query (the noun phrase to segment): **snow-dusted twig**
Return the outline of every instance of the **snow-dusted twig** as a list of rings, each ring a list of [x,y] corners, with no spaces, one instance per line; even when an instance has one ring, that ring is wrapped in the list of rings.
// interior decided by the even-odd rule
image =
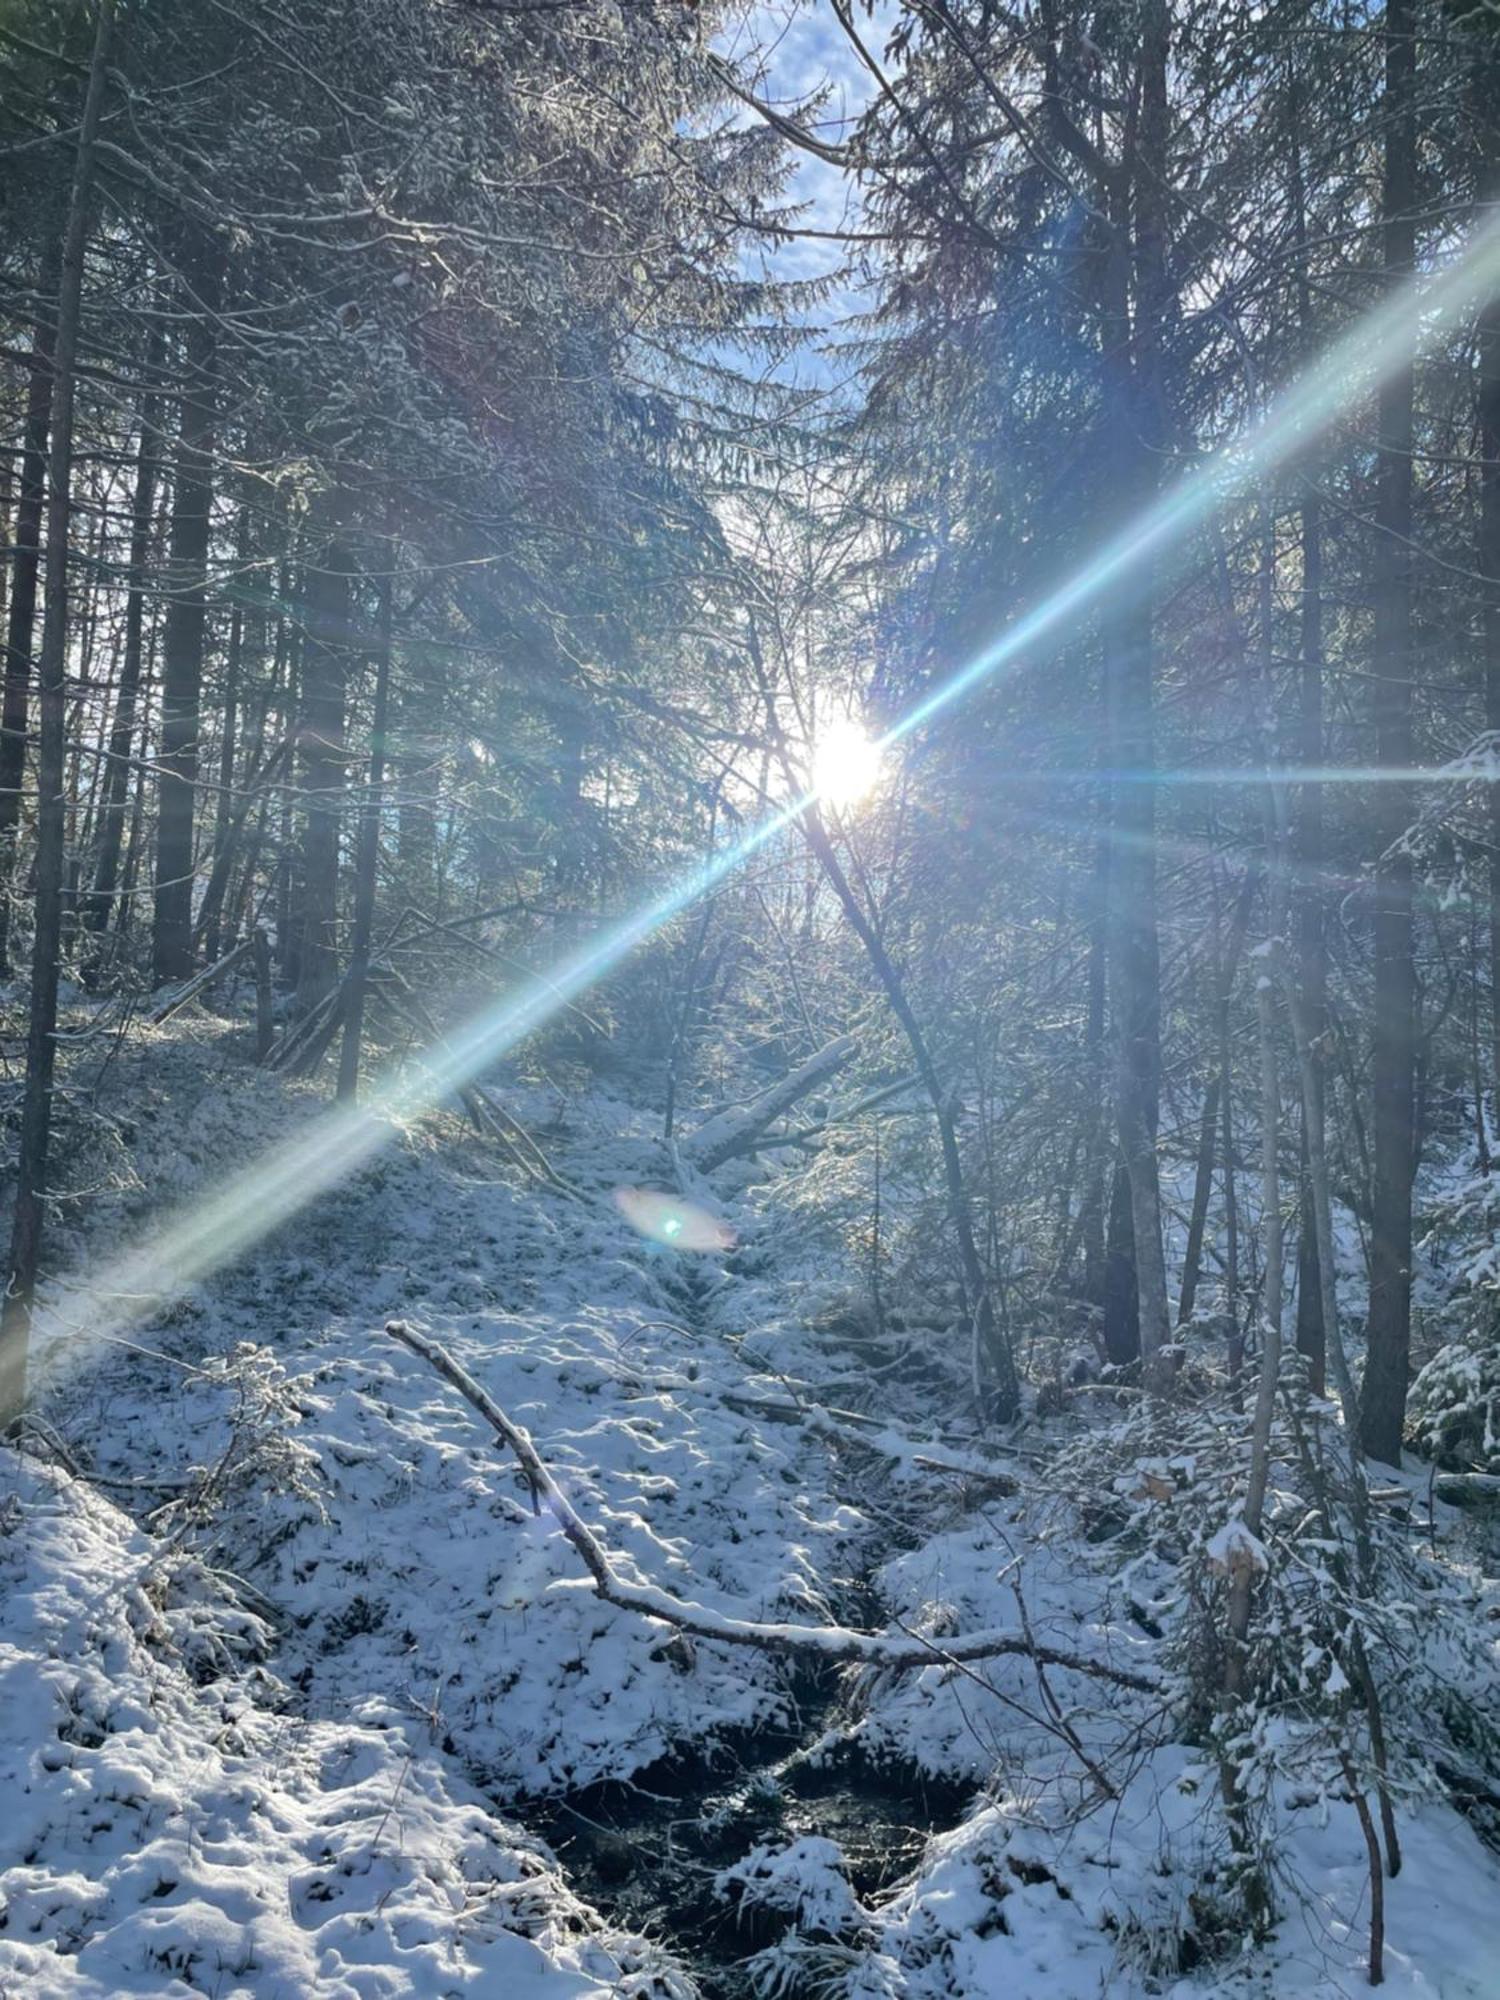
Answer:
[[[424,1361],[457,1390],[515,1456],[532,1487],[582,1561],[600,1597],[615,1606],[670,1625],[699,1638],[780,1653],[816,1654],[826,1661],[912,1672],[932,1665],[1018,1655],[1048,1666],[1080,1672],[1138,1692],[1157,1694],[1162,1689],[1155,1679],[1101,1660],[1041,1645],[1015,1632],[983,1631],[944,1639],[940,1647],[915,1634],[900,1638],[842,1627],[755,1621],[728,1615],[650,1584],[631,1582],[618,1574],[607,1550],[554,1479],[529,1438],[445,1348],[401,1321],[390,1321],[385,1331]]]

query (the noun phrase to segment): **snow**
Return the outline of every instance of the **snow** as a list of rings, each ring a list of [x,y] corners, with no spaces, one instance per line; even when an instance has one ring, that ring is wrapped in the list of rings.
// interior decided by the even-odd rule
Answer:
[[[1246,1565],[1253,1571],[1263,1571],[1270,1565],[1265,1546],[1237,1516],[1226,1522],[1207,1542],[1204,1553],[1208,1562],[1222,1572],[1229,1572]]]
[[[833,1840],[818,1836],[805,1836],[779,1849],[760,1845],[715,1878],[715,1890],[723,1898],[736,1901],[741,1909],[762,1908],[787,1915],[804,1935],[820,1933],[835,1936],[866,1928],[870,1918],[851,1888],[841,1851]]]
[[[1330,1791],[1284,1805],[1277,1933],[1266,1947],[1183,1969],[1212,1923],[1227,1852],[1213,1756],[1172,1741],[1156,1698],[1059,1665],[1040,1681],[1028,1658],[944,1659],[956,1634],[1023,1638],[1155,1681],[1170,1598],[1160,1556],[1089,1540],[1076,1503],[995,1444],[922,1441],[932,1416],[910,1392],[882,1384],[863,1428],[844,1420],[821,1318],[845,1280],[839,1260],[744,1176],[726,1201],[680,1170],[642,1112],[599,1087],[570,1098],[512,1074],[496,1086],[583,1198],[517,1182],[452,1118],[415,1125],[252,1253],[134,1327],[129,1348],[44,1337],[42,1413],[60,1463],[7,1452],[0,1461],[0,1777],[10,1809],[0,1833],[0,1993],[290,1996],[687,1994],[661,1946],[612,1931],[517,1820],[527,1798],[640,1775],[666,1754],[795,1716],[787,1662],[742,1644],[696,1639],[601,1599],[558,1521],[459,1395],[384,1330],[397,1317],[451,1352],[526,1433],[636,1602],[737,1639],[748,1622],[850,1656],[866,1623],[886,1621],[821,1748],[984,1787],[966,1819],[934,1837],[915,1877],[885,1898],[857,1894],[838,1846],[817,1832],[761,1844],[719,1874],[721,1893],[792,1919],[792,1936],[757,1961],[765,1990],[804,1973],[857,2000],[1123,1995],[1359,1992],[1368,1912],[1363,1841],[1350,1806]],[[98,1268],[107,1243],[138,1239],[160,1194],[187,1200],[310,1115],[305,1092],[224,1066],[180,1019],[127,1045],[120,1188],[70,1246],[79,1268]],[[1404,2000],[1490,1995],[1500,1867],[1452,1810],[1403,1798],[1404,1872],[1388,1888],[1388,1991]],[[1153,1444],[1124,1458],[1116,1504],[1169,1526],[1204,1467]],[[655,1187],[714,1216],[739,1247],[700,1253],[634,1228],[616,1192]],[[1265,1550],[1220,1506],[1191,1528],[1209,1557]],[[50,1326],[77,1327],[83,1295],[75,1278],[53,1287]],[[1323,1655],[1308,1668],[1328,1698],[1338,1667]]]
[[[6,1504],[0,1550],[5,1617],[0,1646],[0,1783],[7,1801],[0,1893],[0,1990],[62,1996],[181,1993],[440,1997],[481,1988],[529,2000],[572,2000],[614,1992],[642,1948],[610,1937],[571,1895],[545,1853],[500,1819],[380,1700],[366,1697],[338,1721],[299,1716],[259,1661],[271,1637],[259,1622],[221,1600],[195,1560],[168,1557],[117,1509],[68,1473],[5,1450],[0,1459]],[[231,1657],[213,1659],[228,1632]]]

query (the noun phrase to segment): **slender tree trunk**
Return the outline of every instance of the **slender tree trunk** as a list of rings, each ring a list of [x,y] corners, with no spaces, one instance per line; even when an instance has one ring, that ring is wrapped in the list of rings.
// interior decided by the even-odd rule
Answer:
[[[1008,1422],[1020,1412],[1020,1383],[1010,1345],[996,1316],[974,1231],[959,1147],[952,1095],[943,1088],[924,1033],[913,1010],[902,979],[840,865],[816,805],[809,806],[802,817],[808,841],[864,949],[909,1043],[917,1071],[933,1106],[939,1133],[950,1219],[958,1244],[968,1309],[973,1319],[981,1398],[1000,1422]]]
[[[1194,1195],[1184,1256],[1178,1312],[1178,1326],[1188,1325],[1193,1315],[1212,1188],[1221,1101],[1226,1082],[1222,1052],[1227,1036],[1221,1038],[1221,1057],[1205,1091],[1197,1149]],[[1213,993],[1215,1019],[1227,1014],[1247,931],[1258,871],[1250,867],[1243,878],[1236,903],[1225,954],[1215,969]]]
[[[412,679],[415,662],[407,662],[403,678],[405,686],[399,705],[397,772],[399,788],[396,849],[404,893],[421,907],[434,897],[437,872],[436,848],[437,792],[436,752],[427,719],[442,690]],[[435,669],[425,665],[420,671],[424,682]]]
[[[1490,301],[1480,319],[1478,347],[1478,407],[1481,493],[1477,567],[1481,576],[1486,723],[1500,748],[1500,295]],[[1500,204],[1500,39],[1491,27],[1481,30],[1474,92],[1480,151],[1478,180],[1482,196]],[[1500,781],[1488,785],[1490,848],[1489,968],[1490,976],[1490,1083],[1495,1126],[1500,1129]]]
[[[69,546],[74,417],[74,374],[97,137],[104,94],[115,0],[98,0],[89,76],[77,140],[73,178],[60,264],[47,475],[46,531],[47,561],[39,677],[37,888],[31,1000],[8,1285],[0,1317],[0,1427],[13,1425],[24,1403],[28,1337],[42,1240],[52,1118],[66,820],[66,690],[69,601]]]
[[[1325,863],[1323,785],[1316,777],[1304,776],[1298,788],[1299,807],[1294,827],[1297,976],[1314,1056],[1311,1085],[1319,1100],[1318,1117],[1322,1120],[1325,1080],[1321,1053],[1327,1026],[1327,959],[1325,901],[1322,874]],[[1310,491],[1301,502],[1302,593],[1300,623],[1298,755],[1306,773],[1321,770],[1324,759],[1322,624],[1322,531],[1320,502]],[[1325,1335],[1322,1286],[1311,1190],[1306,1172],[1303,1178],[1298,1258],[1296,1347],[1307,1363],[1310,1386],[1315,1394],[1323,1394],[1325,1371]],[[1306,1117],[1303,1113],[1303,1156],[1308,1157]]]
[[[339,975],[338,912],[340,830],[346,783],[345,703],[352,602],[352,559],[341,537],[333,536],[311,550],[305,578],[306,622],[303,636],[300,741],[305,810],[302,855],[301,947],[297,993],[298,1013],[308,1012],[337,987]]]
[[[357,1097],[365,996],[375,912],[387,749],[393,606],[393,576],[395,544],[391,543],[386,573],[379,579],[375,662],[376,671],[365,801],[360,823],[350,961],[346,976],[342,1042],[337,1090],[337,1101],[352,1104]]]
[[[1157,1152],[1160,1085],[1160,966],[1156,900],[1153,681],[1153,580],[1139,573],[1107,602],[1101,621],[1111,758],[1123,775],[1114,787],[1109,956],[1110,1000],[1116,1058],[1116,1112],[1130,1197],[1143,1368],[1149,1380],[1160,1376],[1156,1356],[1170,1335]],[[1160,333],[1165,303],[1163,198],[1166,162],[1168,14],[1160,0],[1152,0],[1144,15],[1140,126],[1113,191],[1111,241],[1106,256],[1106,368],[1115,502],[1126,519],[1147,503],[1156,483],[1154,444],[1161,434]],[[1129,307],[1133,223],[1137,302],[1133,329]]]
[[[1367,1364],[1362,1396],[1361,1427],[1365,1447],[1376,1459],[1399,1464],[1407,1388],[1410,1323],[1416,1021],[1411,861],[1397,846],[1412,817],[1411,786],[1393,779],[1377,787],[1374,911],[1373,1161],[1371,1263]],[[1414,371],[1410,362],[1389,375],[1380,391],[1374,647],[1374,709],[1376,762],[1394,774],[1413,763],[1412,478]],[[1412,271],[1415,251],[1415,29],[1413,0],[1390,0],[1385,16],[1385,158],[1383,199],[1383,266],[1388,285],[1399,285]]]
[[[237,603],[232,611],[225,670],[211,867],[194,932],[202,937],[203,956],[211,964],[221,956],[222,913],[233,856],[234,834],[243,817],[235,812],[234,784],[246,645],[246,617],[243,605]],[[242,510],[237,536],[237,567],[243,575],[250,558],[249,510]]]
[[[176,461],[164,643],[153,937],[153,980],[158,984],[186,979],[193,972],[193,911],[195,864],[195,812],[201,728],[202,687],[207,626],[207,574],[212,511],[217,327],[221,265],[216,247],[207,249],[187,263],[194,284],[185,301],[191,313],[186,342],[187,381]]]
[[[144,648],[145,583],[150,554],[159,453],[160,399],[149,391],[142,400],[133,496],[124,635],[119,685],[109,738],[99,819],[94,880],[84,915],[85,927],[102,939],[108,929],[119,872],[130,783],[130,761],[135,744]],[[155,350],[148,360],[148,376],[155,371]]]
[[[1020,1411],[1020,1382],[1008,1337],[997,1316],[974,1231],[958,1138],[953,1095],[944,1088],[928,1041],[911,1003],[904,980],[841,865],[816,802],[806,807],[800,821],[810,849],[857,937],[907,1039],[916,1070],[931,1103],[938,1128],[949,1217],[958,1245],[966,1308],[972,1319],[976,1398],[988,1414],[1009,1423]],[[777,719],[774,694],[765,671],[753,618],[750,627],[751,656],[764,700],[768,724],[790,787],[798,783]]]
[[[0,702],[0,979],[11,974],[10,932],[19,817],[25,770],[42,527],[45,502],[49,423],[54,389],[54,330],[40,315],[33,340],[13,537],[14,545],[7,612],[3,698]],[[39,288],[46,294],[58,288],[58,255],[55,251],[43,264]]]
[[[1108,1081],[1105,1056],[1107,967],[1106,948],[1109,843],[1099,840],[1092,881],[1087,979],[1086,1072],[1090,1101],[1086,1117],[1088,1136],[1086,1160],[1087,1182],[1081,1231],[1084,1262],[1084,1292],[1088,1303],[1098,1311],[1102,1328],[1105,1297],[1106,1219],[1105,1197],[1112,1145],[1106,1145]]]

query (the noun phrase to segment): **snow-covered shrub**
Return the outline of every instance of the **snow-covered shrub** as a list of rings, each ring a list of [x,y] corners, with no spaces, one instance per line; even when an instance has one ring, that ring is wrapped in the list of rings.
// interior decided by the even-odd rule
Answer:
[[[175,1542],[188,1538],[229,1544],[240,1562],[248,1551],[291,1531],[299,1522],[323,1517],[318,1454],[293,1434],[303,1420],[307,1380],[290,1375],[270,1347],[241,1342],[227,1353],[207,1359],[198,1369],[194,1390],[214,1400],[223,1444],[212,1459],[190,1469],[184,1491],[158,1511],[152,1525]]]
[[[1181,1782],[1211,1807],[1227,1797],[1217,1848],[1194,1900],[1196,1949],[1209,1956],[1217,1937],[1232,1934],[1223,1917],[1225,1898],[1241,1898],[1255,1921],[1266,1921],[1276,1887],[1291,1889],[1289,1814],[1322,1817],[1362,1793],[1374,1817],[1382,1794],[1401,1807],[1444,1794],[1453,1774],[1494,1769],[1500,1696],[1484,1596],[1464,1575],[1415,1543],[1400,1520],[1352,1500],[1342,1434],[1326,1406],[1310,1402],[1294,1379],[1286,1384],[1272,1439],[1272,1472],[1259,1536],[1237,1529],[1247,1473],[1247,1428],[1240,1413],[1220,1402],[1146,1411],[1062,1454],[1048,1476],[1069,1491],[1094,1491],[1092,1546],[1134,1606],[1164,1633],[1179,1732],[1203,1759]],[[1252,1618],[1240,1694],[1227,1693],[1230,1573],[1241,1559],[1254,1565]],[[1137,1962],[1153,1956],[1147,1940],[1134,1938]]]
[[[868,1918],[849,1881],[843,1854],[833,1839],[808,1835],[782,1847],[758,1846],[714,1879],[715,1894],[734,1903],[742,1914],[757,1909],[788,1917],[802,1934],[838,1938],[861,1930]]]
[[[760,1912],[789,1922],[787,1934],[753,1956],[748,1963],[752,1984],[763,2000],[787,2000],[792,1994],[810,2000],[835,2000],[852,1992],[854,1979],[865,1967],[871,1935],[870,1916],[852,1889],[842,1851],[832,1839],[808,1835],[781,1847],[760,1845],[714,1879],[715,1894],[734,1905],[743,1919]]]
[[[1445,1468],[1500,1473],[1500,1343],[1489,1330],[1446,1344],[1419,1373],[1409,1395],[1407,1418],[1408,1440],[1412,1448]]]

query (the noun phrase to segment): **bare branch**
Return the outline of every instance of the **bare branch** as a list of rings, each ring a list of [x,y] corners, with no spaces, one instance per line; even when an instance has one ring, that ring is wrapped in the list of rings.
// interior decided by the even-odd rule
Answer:
[[[1159,1694],[1162,1688],[1156,1679],[1093,1658],[1042,1645],[1014,1632],[980,1632],[943,1639],[941,1647],[916,1634],[900,1639],[843,1627],[746,1620],[679,1597],[650,1583],[632,1583],[619,1575],[607,1550],[554,1479],[528,1437],[446,1349],[401,1321],[390,1321],[385,1331],[432,1367],[462,1395],[516,1457],[540,1503],[544,1504],[588,1570],[598,1595],[607,1602],[704,1639],[777,1653],[815,1654],[828,1662],[913,1672],[934,1665],[1018,1654],[1042,1665],[1079,1672],[1137,1692]]]

